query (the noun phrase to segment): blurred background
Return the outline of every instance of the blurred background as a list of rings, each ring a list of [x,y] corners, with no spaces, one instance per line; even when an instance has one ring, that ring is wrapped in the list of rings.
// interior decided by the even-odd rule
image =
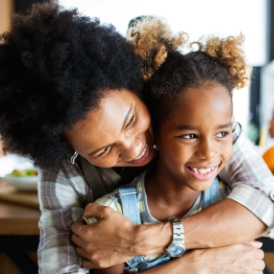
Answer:
[[[166,20],[174,31],[183,31],[188,32],[191,40],[198,40],[202,35],[214,34],[225,36],[243,33],[246,39],[244,46],[247,60],[253,67],[251,82],[249,86],[241,90],[236,90],[234,94],[234,116],[242,125],[249,138],[257,145],[261,152],[274,144],[268,132],[268,124],[273,114],[274,100],[274,0],[179,0],[134,0],[58,0],[60,4],[67,8],[76,8],[85,15],[98,17],[103,22],[112,24],[125,36],[129,21],[136,16],[148,15],[159,16]],[[42,0],[0,0],[0,33],[9,29],[9,17],[11,13],[16,12],[25,14],[34,2],[47,2]],[[0,274],[5,273],[23,273],[9,265],[6,272],[0,267]],[[273,255],[267,256],[268,264],[271,269],[271,262],[274,262]],[[0,260],[3,267],[3,258],[0,252]],[[2,152],[0,142],[0,157]],[[269,268],[265,273],[271,273]]]

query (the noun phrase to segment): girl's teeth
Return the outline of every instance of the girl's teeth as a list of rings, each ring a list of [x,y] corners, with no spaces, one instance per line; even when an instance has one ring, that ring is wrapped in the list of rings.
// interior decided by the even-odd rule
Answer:
[[[204,174],[208,173],[214,169],[216,167],[212,167],[212,168],[199,169],[195,168],[191,168],[194,172],[200,174]]]
[[[145,154],[147,149],[147,145],[146,145],[142,153],[136,158],[133,160],[138,160],[139,159]]]

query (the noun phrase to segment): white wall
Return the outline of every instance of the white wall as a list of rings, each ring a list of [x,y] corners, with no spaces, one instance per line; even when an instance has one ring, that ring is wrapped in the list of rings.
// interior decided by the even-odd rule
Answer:
[[[189,33],[191,40],[195,40],[206,34],[235,35],[242,31],[246,38],[244,45],[248,61],[254,66],[263,66],[266,62],[266,0],[164,0],[76,0],[59,0],[59,3],[65,7],[77,7],[79,11],[86,15],[99,17],[102,22],[111,23],[124,35],[126,32],[128,23],[132,18],[142,15],[151,15],[160,16],[167,19],[167,20],[174,31],[185,31]],[[245,129],[248,120],[249,98],[249,88],[234,92],[234,114],[237,120],[241,122]]]

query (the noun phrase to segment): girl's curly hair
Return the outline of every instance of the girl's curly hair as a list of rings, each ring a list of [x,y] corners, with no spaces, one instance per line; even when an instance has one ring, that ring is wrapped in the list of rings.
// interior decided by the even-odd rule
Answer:
[[[166,24],[160,18],[146,18],[146,20],[140,20],[132,28],[128,39],[135,47],[135,53],[140,56],[143,60],[144,79],[146,80],[143,91],[145,100],[149,107],[157,130],[160,123],[165,122],[170,116],[178,101],[177,98],[179,94],[192,87],[198,87],[207,84],[209,87],[218,84],[225,87],[232,97],[232,89],[239,89],[245,86],[248,82],[250,69],[246,62],[242,48],[244,38],[242,34],[237,37],[230,36],[224,39],[217,37],[204,38],[196,42],[191,43],[188,45],[198,44],[198,50],[192,50],[186,54],[180,53],[180,47],[186,45],[186,40],[187,34],[181,33],[174,35]]]
[[[0,36],[0,134],[3,141],[4,150],[26,156],[33,160],[35,165],[45,168],[57,165],[66,155],[70,147],[63,134],[65,130],[71,129],[76,122],[84,118],[87,112],[98,106],[99,99],[109,90],[129,89],[134,92],[139,93],[143,83],[141,72],[141,60],[133,53],[133,47],[110,25],[104,25],[96,18],[90,18],[79,14],[76,9],[66,10],[54,3],[34,4],[30,12],[26,17],[15,13],[12,17],[10,30]]]
[[[143,66],[142,71],[144,80],[148,81],[151,77],[161,66],[165,61],[169,50],[170,51],[174,51],[185,44],[188,39],[187,33],[182,32],[177,33],[179,34],[174,35],[168,25],[161,20],[153,17],[141,17],[131,24],[128,30],[128,35],[127,39],[135,46],[135,54],[141,56],[143,62]]]

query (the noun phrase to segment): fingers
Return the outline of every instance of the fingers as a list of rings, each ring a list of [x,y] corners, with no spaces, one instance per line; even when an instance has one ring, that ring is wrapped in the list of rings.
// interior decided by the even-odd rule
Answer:
[[[101,219],[102,218],[104,214],[104,209],[107,207],[94,203],[89,203],[85,208],[84,215],[82,215],[86,218],[92,217],[96,217]]]
[[[84,243],[84,241],[77,235],[76,234],[72,234],[71,238],[73,243],[77,246],[83,247]]]
[[[82,248],[81,247],[77,247],[76,250],[77,254],[84,260],[88,260],[90,262],[90,266],[91,264],[93,269],[94,268],[94,264],[92,263],[90,257],[89,259],[89,254]]]
[[[265,267],[265,262],[262,260],[254,260],[253,264],[254,263],[253,267],[254,271],[261,271],[260,273],[262,272]]]
[[[83,234],[83,230],[84,230],[86,226],[86,222],[82,219],[79,220],[74,223],[73,224],[71,228],[74,234],[75,233],[77,235],[81,235]]]
[[[246,242],[246,244],[249,244],[256,248],[261,248],[263,244],[262,242],[258,241],[249,241],[251,242]]]
[[[254,251],[255,253],[254,257],[257,259],[261,259],[260,260],[264,259],[264,254],[263,250],[259,249],[258,249]]]
[[[94,269],[95,268],[94,264],[90,261],[85,259],[82,259],[82,266],[85,268],[90,269]]]

